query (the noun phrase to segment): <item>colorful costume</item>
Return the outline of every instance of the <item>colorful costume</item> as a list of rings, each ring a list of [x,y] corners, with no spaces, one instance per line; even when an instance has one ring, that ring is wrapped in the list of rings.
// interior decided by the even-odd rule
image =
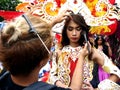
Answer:
[[[52,58],[53,58],[52,63],[52,68],[50,72],[49,82],[53,84],[58,80],[62,81],[64,84],[69,85],[71,81],[74,71],[74,70],[76,66],[76,64],[78,60],[79,55],[82,49],[82,47],[81,46],[75,47],[76,48],[70,46],[70,45],[63,47],[63,49],[59,51],[55,52]],[[92,77],[93,61],[89,61],[87,57],[85,58],[85,62],[83,66],[84,66],[84,73],[83,77],[84,76],[83,80],[86,79],[91,80],[92,78]]]
[[[76,47],[72,47],[69,45],[64,47],[63,46],[62,50],[58,51],[60,50],[56,50],[54,54],[53,55],[52,60],[53,58],[52,63],[52,67],[50,73],[49,79],[48,82],[52,84],[53,84],[58,80],[59,80],[65,84],[69,86],[70,82],[71,82],[75,67],[80,53],[82,49],[82,47],[80,46]],[[93,66],[93,64],[94,66],[93,61],[87,59],[89,58],[87,56],[85,59],[85,62],[83,66],[84,67],[83,70],[83,80],[87,79],[87,80],[91,81],[93,77],[92,74]],[[106,65],[106,61],[108,64],[108,62],[110,63],[111,61],[102,51],[98,50],[98,51],[104,58],[105,63],[104,64],[102,67],[105,71],[109,73],[113,73],[117,75],[118,76],[120,76],[119,71],[120,73],[120,71],[116,66],[112,64],[113,68],[114,66],[113,70],[110,68],[111,67],[111,64],[110,64]],[[112,70],[110,72],[108,68],[109,68]],[[117,71],[117,73],[113,71],[118,70]],[[109,66],[110,65],[110,67]]]
[[[108,79],[106,79],[101,82],[100,83],[98,86],[98,90],[120,90],[120,85],[119,85],[112,81]]]

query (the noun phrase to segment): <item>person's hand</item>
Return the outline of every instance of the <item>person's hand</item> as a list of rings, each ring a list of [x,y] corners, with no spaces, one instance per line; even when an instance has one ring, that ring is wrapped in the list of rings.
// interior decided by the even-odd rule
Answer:
[[[65,10],[63,11],[61,12],[63,13],[59,13],[57,17],[53,19],[51,25],[53,26],[58,23],[60,23],[65,20],[70,16],[70,12],[72,11],[68,10]]]
[[[93,47],[95,45],[94,40],[94,38],[93,37],[89,37],[89,41]]]
[[[105,44],[109,47],[110,47],[110,45],[107,41]]]
[[[59,80],[58,79],[55,83],[55,85],[59,87],[68,88],[68,86],[63,83]]]
[[[87,43],[85,43],[84,47],[82,48],[84,49],[82,49],[80,54],[84,57],[86,57],[90,52],[91,54],[91,45],[88,41]]]
[[[83,88],[82,86],[82,90],[95,90],[92,86],[88,80],[86,80],[83,82],[84,86]]]

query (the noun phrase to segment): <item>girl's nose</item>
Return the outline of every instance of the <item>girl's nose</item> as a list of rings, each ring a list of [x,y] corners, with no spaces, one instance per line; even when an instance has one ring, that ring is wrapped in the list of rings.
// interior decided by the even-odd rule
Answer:
[[[76,35],[77,31],[76,33],[76,30],[73,30],[72,35]]]

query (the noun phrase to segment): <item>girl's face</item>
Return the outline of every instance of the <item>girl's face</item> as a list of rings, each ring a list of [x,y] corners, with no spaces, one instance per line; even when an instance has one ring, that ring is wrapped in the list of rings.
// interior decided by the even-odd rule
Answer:
[[[102,43],[102,41],[101,36],[98,40],[98,45],[101,45]]]
[[[80,38],[82,30],[82,28],[77,24],[73,21],[71,20],[68,25],[67,30],[67,35],[70,41],[70,45],[73,46],[78,46],[80,44],[78,42]]]

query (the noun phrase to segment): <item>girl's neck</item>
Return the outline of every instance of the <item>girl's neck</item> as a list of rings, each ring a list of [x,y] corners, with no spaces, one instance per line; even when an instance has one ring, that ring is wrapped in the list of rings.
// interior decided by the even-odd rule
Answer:
[[[72,47],[76,47],[81,46],[77,43],[70,43],[71,48]]]
[[[97,45],[100,46],[102,46],[102,44]]]

